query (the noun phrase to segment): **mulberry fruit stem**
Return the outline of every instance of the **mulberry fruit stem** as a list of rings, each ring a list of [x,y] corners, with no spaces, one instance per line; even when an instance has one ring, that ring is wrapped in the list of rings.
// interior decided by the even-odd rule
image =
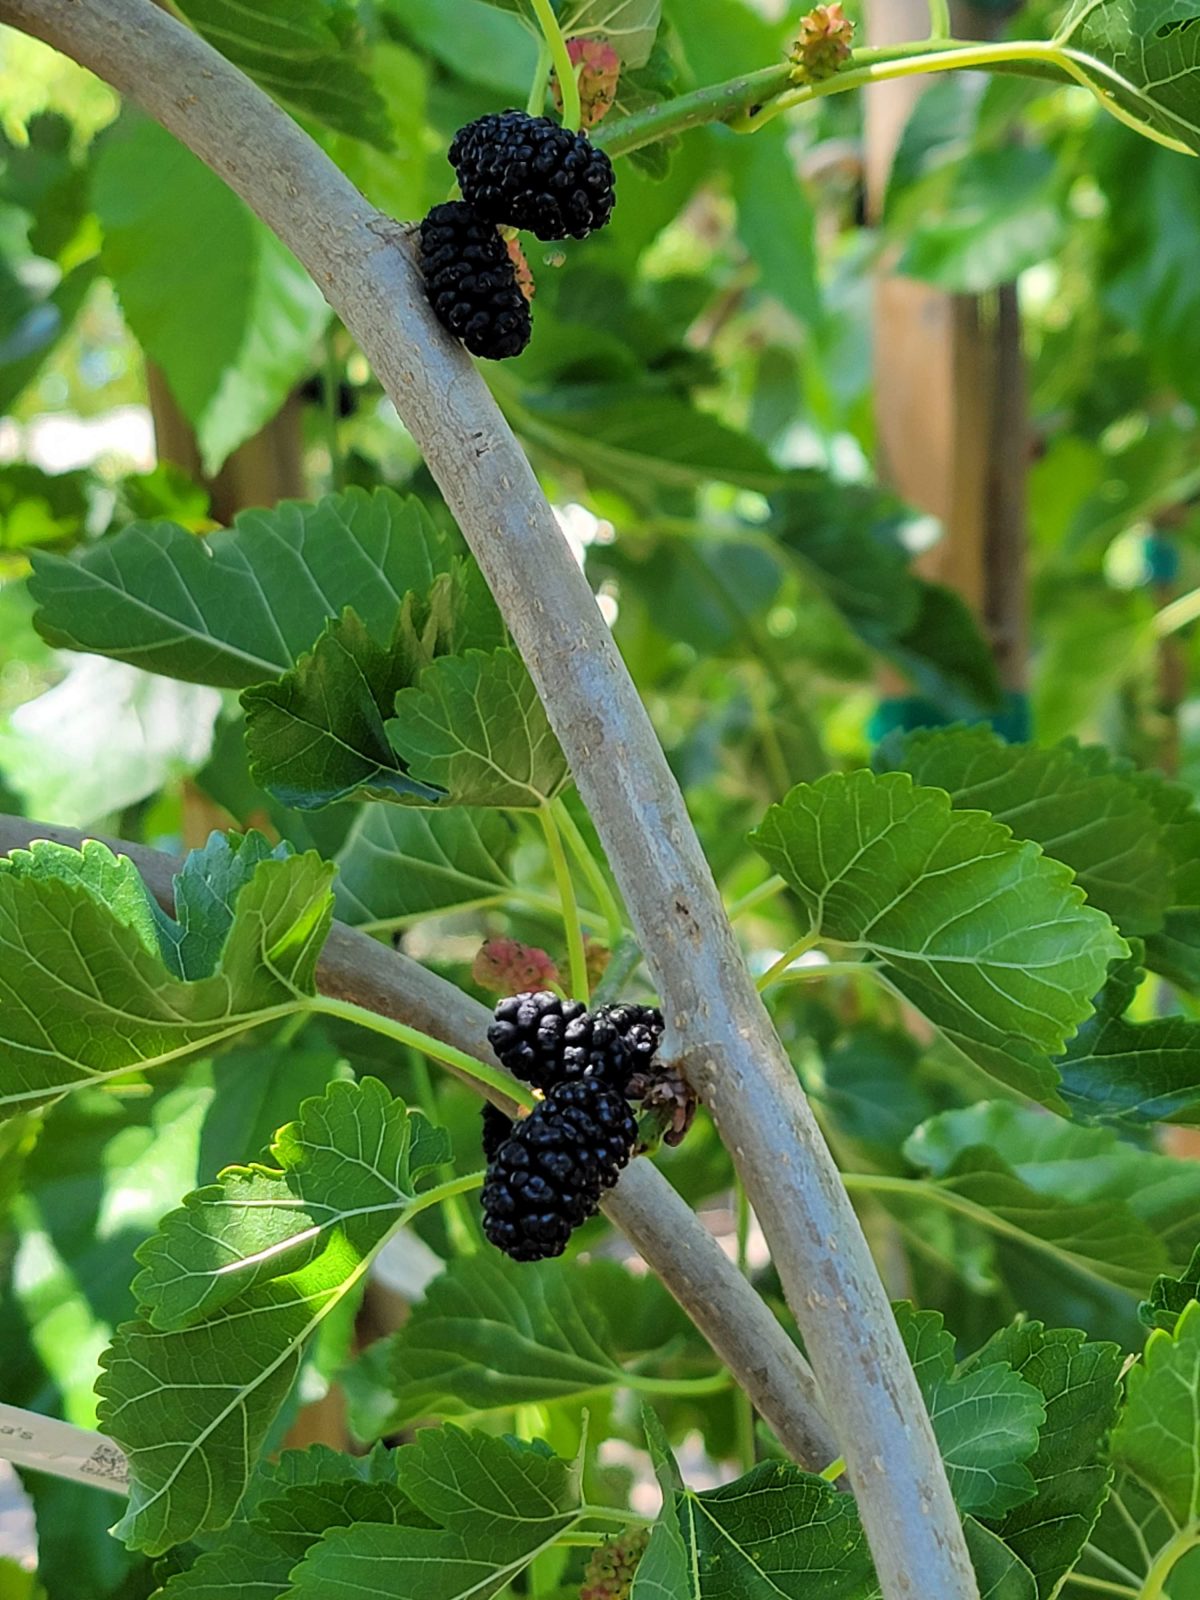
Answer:
[[[568,948],[571,996],[587,1004],[590,997],[590,988],[583,931],[573,884],[560,830],[555,813],[550,805],[544,803],[539,812],[559,896]]]
[[[471,1211],[460,1194],[454,1194],[446,1199],[446,1233],[455,1257],[469,1256],[480,1252],[482,1241]],[[435,1088],[426,1058],[420,1051],[410,1047],[408,1052],[411,1077],[417,1105],[431,1123],[437,1125],[441,1121]],[[435,1170],[445,1183],[452,1181],[455,1176],[452,1163],[446,1163]]]
[[[757,1452],[755,1429],[755,1411],[749,1395],[740,1386],[734,1395],[738,1453],[743,1471],[748,1472],[757,1464]],[[737,1266],[745,1278],[750,1279],[748,1252],[750,1231],[753,1215],[744,1184],[735,1176]]]
[[[532,1092],[509,1075],[452,1046],[403,1023],[350,1002],[323,995],[315,995],[304,1002],[312,1012],[356,1024],[419,1051],[428,1058],[435,1060],[527,1107],[532,1107],[535,1102]]]
[[[582,121],[582,108],[575,68],[571,62],[566,43],[550,0],[531,0],[532,7],[537,17],[557,75],[563,98],[563,126],[572,132],[579,132]],[[542,94],[544,104],[544,87]]]
[[[575,858],[594,896],[606,923],[610,948],[615,949],[624,935],[625,927],[623,915],[605,874],[593,854],[569,810],[560,798],[552,802],[556,820],[568,847]]]
[[[549,43],[543,39],[540,45],[538,58],[526,107],[529,116],[538,116],[545,114],[546,95],[554,59]]]
[[[930,40],[949,40],[952,36],[952,27],[948,0],[928,0],[930,15]]]

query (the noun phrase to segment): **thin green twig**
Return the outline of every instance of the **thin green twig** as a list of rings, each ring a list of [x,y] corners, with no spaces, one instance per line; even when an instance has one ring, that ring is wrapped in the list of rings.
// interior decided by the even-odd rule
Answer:
[[[614,950],[624,934],[624,919],[619,905],[603,870],[590,849],[582,833],[561,797],[553,802],[555,816],[563,836],[585,877],[606,922],[610,948]]]
[[[756,1464],[757,1456],[754,1407],[749,1395],[739,1386],[735,1398],[738,1451],[739,1458],[743,1471],[749,1472]],[[748,1247],[752,1218],[750,1203],[743,1184],[735,1177],[737,1265],[743,1276],[749,1279]]]
[[[951,39],[952,31],[950,12],[948,0],[928,0],[930,16],[930,41],[942,41]]]
[[[778,980],[797,959],[815,947],[819,939],[819,934],[815,931],[810,931],[787,950],[756,980],[759,993],[764,991]]]
[[[775,875],[745,894],[728,906],[727,915],[730,922],[734,923],[742,917],[779,894],[786,886],[786,881],[781,875]]]
[[[456,1194],[447,1199],[446,1225],[449,1242],[455,1255],[460,1257],[478,1254],[480,1247],[480,1236],[469,1209],[460,1195]],[[436,1092],[426,1058],[420,1051],[410,1048],[410,1068],[418,1105],[432,1124],[438,1125],[441,1121]],[[445,1182],[452,1181],[453,1169],[447,1164],[437,1169]]]
[[[664,1396],[689,1397],[701,1397],[725,1392],[733,1382],[731,1375],[726,1371],[695,1378],[656,1378],[648,1375],[625,1373],[622,1381],[624,1385],[644,1394]]]
[[[571,994],[586,1004],[590,997],[590,985],[587,971],[586,952],[578,906],[560,831],[554,812],[549,804],[542,804],[539,812],[559,896],[568,948]]]
[[[484,1063],[462,1051],[401,1022],[350,1002],[318,994],[303,1003],[314,1013],[331,1016],[361,1026],[421,1052],[429,1058],[453,1067],[462,1074],[527,1107],[533,1107],[534,1097],[530,1090],[497,1068]]]
[[[564,126],[572,131],[578,131],[582,121],[582,110],[578,82],[561,29],[549,0],[530,0],[550,52],[560,88],[563,105],[562,121]]]
[[[549,44],[543,39],[540,45],[538,59],[527,103],[527,112],[531,117],[544,115],[546,95],[553,59]]]
[[[1200,1545],[1200,1524],[1194,1521],[1177,1531],[1158,1553],[1138,1594],[1137,1600],[1164,1600],[1168,1580],[1179,1561]]]

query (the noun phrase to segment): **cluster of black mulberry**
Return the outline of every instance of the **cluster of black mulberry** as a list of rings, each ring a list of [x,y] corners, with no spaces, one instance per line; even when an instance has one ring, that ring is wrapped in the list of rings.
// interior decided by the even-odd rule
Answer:
[[[572,132],[549,119],[513,110],[486,115],[457,132],[449,152],[464,199],[435,206],[420,229],[420,261],[428,298],[442,324],[478,356],[497,360],[519,354],[530,340],[531,324],[529,301],[520,281],[518,260],[499,231],[503,227],[528,230],[544,241],[583,237],[608,223],[615,203],[614,176],[610,159],[581,132]]]
[[[490,1106],[483,1108],[483,1140],[488,1169],[482,1195],[485,1234],[490,1241],[515,1260],[530,1261],[561,1255],[574,1229],[596,1212],[603,1189],[612,1187],[634,1152],[638,1129],[626,1095],[648,1068],[663,1033],[663,1018],[656,1008],[625,1004],[603,1006],[590,1013],[579,1001],[563,1001],[550,991],[539,991],[502,999],[496,1007],[488,1038],[499,1059],[513,1074],[543,1092],[544,1097],[530,1115],[514,1123]]]

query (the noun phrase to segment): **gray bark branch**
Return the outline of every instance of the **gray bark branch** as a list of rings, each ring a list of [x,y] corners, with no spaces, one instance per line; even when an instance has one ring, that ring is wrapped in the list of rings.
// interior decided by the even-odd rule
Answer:
[[[48,41],[134,99],[222,177],[301,260],[363,350],[421,451],[486,577],[540,693],[606,849],[665,1005],[676,1053],[720,1127],[768,1241],[789,1306],[796,1318],[847,1465],[886,1600],[974,1600],[978,1589],[927,1412],[857,1218],[790,1064],[746,969],[683,801],[639,697],[527,460],[466,354],[439,329],[425,301],[404,227],[379,215],[297,125],[237,69],[149,0],[0,0],[0,18]]]
[[[606,1215],[621,1230],[683,1308],[794,1459],[819,1472],[840,1454],[821,1407],[812,1371],[786,1332],[686,1203],[648,1159],[632,1163],[603,1204]],[[319,992],[407,1024],[499,1068],[485,1037],[491,1013],[453,984],[357,930],[335,923],[322,953],[317,975]],[[85,837],[96,837],[133,861],[151,893],[169,912],[174,910],[173,878],[182,862],[168,855],[131,842],[14,817],[0,816],[0,856],[44,838],[78,849]],[[478,1081],[444,1066],[477,1094],[487,1092]],[[516,1103],[492,1096],[503,1109],[511,1113]]]

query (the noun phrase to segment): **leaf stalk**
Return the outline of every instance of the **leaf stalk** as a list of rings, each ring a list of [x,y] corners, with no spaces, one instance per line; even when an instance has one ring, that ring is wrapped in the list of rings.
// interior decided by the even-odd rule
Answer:
[[[550,0],[530,0],[548,49],[559,84],[563,102],[562,125],[574,133],[580,130],[582,119],[582,109],[577,77],[567,49],[567,45]],[[544,87],[542,93],[544,105]]]

